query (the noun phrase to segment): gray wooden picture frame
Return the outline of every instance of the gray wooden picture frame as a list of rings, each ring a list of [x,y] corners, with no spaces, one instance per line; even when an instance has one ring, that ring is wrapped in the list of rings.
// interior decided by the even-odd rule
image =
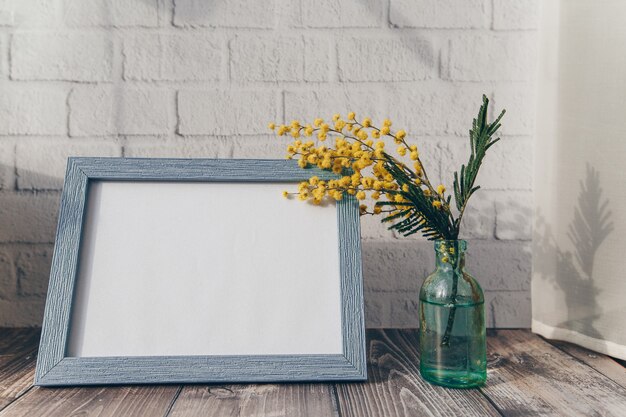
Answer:
[[[34,385],[46,386],[120,384],[260,382],[327,381],[354,381],[367,379],[359,216],[357,200],[350,196],[337,203],[341,292],[343,354],[298,355],[206,356],[70,357],[66,354],[79,257],[86,202],[90,181],[117,180],[123,181],[224,182],[296,182],[305,180],[316,174],[322,179],[337,178],[334,174],[314,168],[303,170],[293,161],[274,160],[160,159],[126,158],[69,158],[61,201],[57,230]]]

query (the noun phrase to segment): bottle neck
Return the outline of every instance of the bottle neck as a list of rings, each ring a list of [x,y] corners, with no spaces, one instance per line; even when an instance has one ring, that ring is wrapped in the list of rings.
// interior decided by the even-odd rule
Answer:
[[[467,245],[465,240],[439,240],[434,243],[436,258],[436,267],[439,269],[451,269],[460,270],[464,268],[465,264],[465,253]]]

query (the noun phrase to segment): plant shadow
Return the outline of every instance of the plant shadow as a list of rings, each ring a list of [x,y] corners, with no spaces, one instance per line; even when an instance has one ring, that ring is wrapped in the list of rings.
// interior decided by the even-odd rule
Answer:
[[[541,214],[537,212],[534,248],[534,274],[541,279],[546,281],[563,294],[566,311],[565,315],[566,319],[556,323],[555,327],[574,331],[596,339],[602,339],[602,333],[594,324],[601,311],[601,306],[597,298],[603,291],[594,279],[594,265],[597,252],[606,239],[614,229],[611,219],[612,212],[609,208],[610,201],[603,196],[599,172],[591,165],[587,164],[585,178],[580,181],[580,189],[572,220],[568,225],[566,235],[574,250],[565,250],[559,244],[552,230],[551,226]]]

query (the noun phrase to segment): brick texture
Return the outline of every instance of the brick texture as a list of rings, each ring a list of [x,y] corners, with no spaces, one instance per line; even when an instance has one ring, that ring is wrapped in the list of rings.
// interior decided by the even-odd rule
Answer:
[[[467,133],[484,93],[492,100],[494,109],[506,108],[501,141],[488,155],[478,181],[482,188],[467,208],[461,235],[469,240],[468,268],[484,286],[489,324],[501,327],[523,327],[529,324],[532,169],[538,0],[106,0],[0,0],[0,281],[0,326],[38,325],[41,320],[56,227],[58,206],[67,156],[254,158],[282,158],[290,138],[271,135],[266,123],[325,118],[354,111],[358,118],[391,119],[395,129],[403,128],[418,146],[431,180],[451,188],[452,174],[469,156]],[[419,290],[423,278],[431,272],[434,258],[432,244],[417,236],[403,238],[369,215],[361,220],[367,326],[416,327]]]
[[[174,101],[174,94],[164,89],[142,88],[131,88],[117,89],[108,87],[83,87],[74,89],[71,93],[69,99],[70,112],[69,125],[71,136],[97,136],[121,134],[135,135],[168,133],[174,122],[170,120],[169,109]]]
[[[286,36],[258,36],[242,35],[234,38],[230,43],[230,73],[233,81],[262,81],[266,82],[287,81],[326,81],[329,76],[330,44],[327,39],[318,37]]]
[[[232,140],[224,138],[208,137],[197,137],[197,138],[173,141],[156,141],[152,140],[148,141],[134,141],[128,144],[124,148],[124,157],[131,157],[174,158],[229,158],[232,153]]]
[[[344,81],[410,81],[430,78],[434,75],[436,68],[436,57],[433,46],[429,41],[418,38],[394,38],[390,39],[370,38],[357,38],[340,41],[337,48],[338,56],[339,78]]]
[[[220,78],[223,43],[218,37],[198,34],[178,34],[172,35],[150,34],[143,34],[127,38],[124,47],[124,78],[131,80],[156,80],[181,81],[216,80]]]
[[[15,184],[15,156],[14,152],[15,146],[11,141],[6,143],[0,143],[0,190],[12,190]]]
[[[121,147],[114,143],[103,143],[91,140],[82,142],[62,140],[58,141],[31,140],[18,143],[16,150],[17,187],[22,190],[61,190],[63,183],[63,179],[66,168],[67,158],[71,156],[121,156]]]
[[[285,116],[287,121],[298,119],[312,120],[317,117],[321,117],[330,119],[335,112],[346,114],[351,111],[358,112],[357,117],[369,117],[380,118],[385,116],[384,104],[380,99],[384,99],[378,91],[373,89],[357,89],[343,87],[337,88],[314,89],[316,91],[285,91],[284,96]]]
[[[304,77],[304,40],[301,36],[293,37],[263,37],[255,36],[238,36],[230,42],[231,58],[230,69],[233,80],[242,81],[302,81]]]
[[[52,247],[38,247],[28,250],[23,250],[19,252],[16,258],[16,266],[18,295],[22,297],[37,297],[41,298],[45,297],[47,289],[48,279],[52,257]]]
[[[490,24],[488,9],[490,1],[486,0],[390,0],[390,23],[397,27],[424,28],[485,28]]]
[[[411,135],[462,135],[467,136],[468,131],[482,101],[482,94],[490,95],[491,87],[479,85],[462,83],[440,83],[436,84],[422,83],[411,88],[401,87],[391,88],[384,93],[387,100],[388,114],[397,126],[404,127]]]
[[[255,0],[219,0],[211,1],[185,0],[176,0],[174,12],[174,24],[177,26],[205,27],[270,28],[274,26],[275,16],[275,12],[274,8],[275,0],[269,0],[260,2]]]
[[[236,90],[230,90],[212,90],[208,91],[190,90],[180,91],[178,95],[179,133],[183,135],[230,135],[263,133],[267,132],[266,126],[269,121],[276,120],[277,114],[277,97],[272,91]]]
[[[520,29],[536,29],[538,26],[539,15],[538,17],[539,5],[539,0],[518,0],[514,1],[506,0],[494,0],[493,7],[493,28],[497,30]]]
[[[60,193],[41,193],[21,192],[4,195],[0,207],[0,242],[49,243],[54,241]]]
[[[302,21],[305,26],[317,28],[342,28],[365,27],[377,27],[383,25],[383,12],[384,2],[380,0],[300,0],[300,6],[302,13]]]
[[[104,34],[96,33],[79,33],[73,32],[68,34],[45,33],[20,33],[13,36],[11,47],[11,78],[21,80],[55,80],[95,82],[111,80],[113,44],[110,38]]]
[[[62,135],[67,134],[67,117],[66,104],[67,92],[62,88],[38,86],[11,86],[3,88],[0,97],[0,134],[7,135]]]
[[[536,37],[534,33],[521,32],[510,34],[482,34],[478,35],[464,34],[453,38],[450,42],[448,54],[444,69],[447,76],[450,80],[471,81],[483,81],[487,80],[500,81],[505,80],[522,81],[529,80],[534,77],[536,54]]]
[[[72,27],[96,27],[100,26],[107,27],[132,27],[136,26],[147,27],[153,27],[158,25],[158,4],[159,0],[144,0],[140,1],[128,0],[66,0],[65,11],[65,22]]]
[[[62,21],[62,0],[4,0],[0,9],[0,22],[5,26],[28,29],[43,28],[53,28],[59,26]]]

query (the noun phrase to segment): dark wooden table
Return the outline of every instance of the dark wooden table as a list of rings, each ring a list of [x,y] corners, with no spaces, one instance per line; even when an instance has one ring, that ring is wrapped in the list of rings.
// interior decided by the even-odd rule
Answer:
[[[486,386],[475,390],[455,390],[430,385],[420,378],[418,369],[417,332],[413,330],[373,330],[368,332],[369,383],[230,385],[183,385],[58,388],[32,387],[40,331],[29,329],[0,329],[0,417],[11,416],[102,416],[220,416],[286,416],[337,417],[401,416],[626,416],[626,370],[620,363],[608,357],[565,343],[549,342],[525,330],[499,331],[488,338],[489,374]]]

